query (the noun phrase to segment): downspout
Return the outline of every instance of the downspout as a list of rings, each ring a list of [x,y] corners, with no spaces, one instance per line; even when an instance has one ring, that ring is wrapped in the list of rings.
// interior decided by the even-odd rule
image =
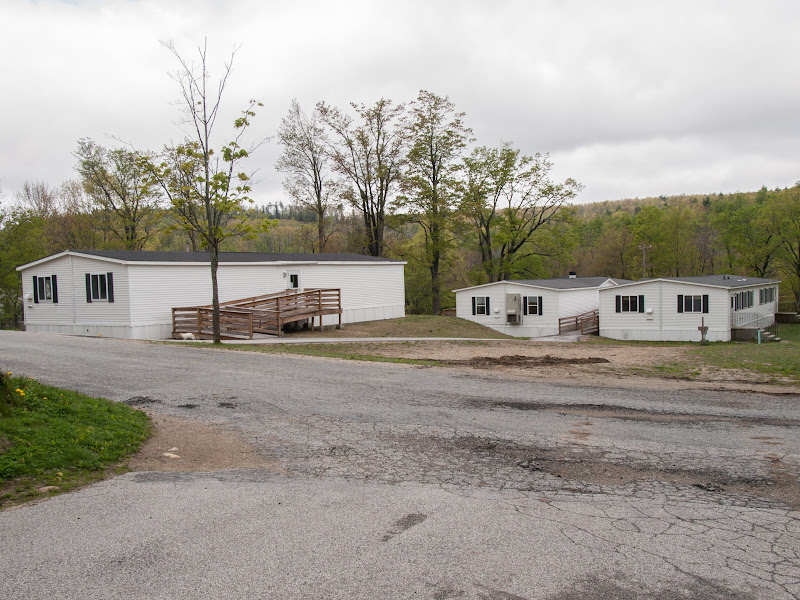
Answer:
[[[659,332],[663,331],[663,281],[659,281]]]

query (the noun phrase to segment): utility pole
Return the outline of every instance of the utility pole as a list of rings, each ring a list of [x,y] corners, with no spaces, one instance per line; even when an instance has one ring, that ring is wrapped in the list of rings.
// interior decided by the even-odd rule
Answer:
[[[646,270],[646,253],[647,249],[651,249],[653,245],[649,244],[645,244],[637,246],[642,250],[643,256],[643,278],[646,278],[647,275]]]

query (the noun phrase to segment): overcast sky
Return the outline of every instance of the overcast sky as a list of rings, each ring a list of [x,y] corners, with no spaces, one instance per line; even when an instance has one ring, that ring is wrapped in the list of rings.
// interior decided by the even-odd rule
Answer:
[[[169,76],[179,65],[159,41],[172,41],[183,55],[194,58],[197,46],[207,37],[211,68],[218,74],[235,46],[240,46],[224,101],[225,121],[218,122],[219,143],[230,132],[228,125],[251,97],[264,102],[252,124],[259,134],[273,134],[294,97],[309,111],[320,100],[343,107],[352,101],[371,104],[382,97],[398,103],[414,99],[421,88],[450,98],[465,115],[480,145],[497,146],[507,140],[526,154],[550,152],[557,179],[572,177],[586,186],[577,202],[690,193],[731,192],[790,186],[800,179],[800,1],[551,1],[328,1],[0,0],[0,189],[9,200],[27,179],[57,185],[76,176],[74,154],[79,138],[91,138],[102,145],[118,145],[111,135],[150,150],[181,140],[178,86]],[[260,204],[285,199],[274,163],[280,149],[272,142],[254,154],[248,166],[259,169],[255,198]]]

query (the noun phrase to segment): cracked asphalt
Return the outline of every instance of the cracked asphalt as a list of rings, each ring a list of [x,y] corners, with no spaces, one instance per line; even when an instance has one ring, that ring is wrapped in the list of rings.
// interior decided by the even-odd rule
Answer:
[[[241,432],[262,455],[279,460],[288,476],[257,470],[204,473],[131,473],[44,502],[0,513],[0,598],[469,598],[498,600],[657,599],[800,599],[800,398],[796,396],[692,390],[635,390],[534,383],[471,370],[353,362],[91,338],[0,332],[0,366],[50,383]]]

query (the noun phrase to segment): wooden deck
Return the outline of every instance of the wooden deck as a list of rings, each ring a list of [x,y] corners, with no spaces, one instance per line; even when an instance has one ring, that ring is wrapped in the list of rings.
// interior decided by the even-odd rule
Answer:
[[[599,333],[599,310],[593,310],[577,315],[559,319],[559,334],[570,331],[579,331],[583,334]]]
[[[309,290],[288,290],[281,292],[226,302],[220,304],[220,327],[221,339],[253,339],[254,333],[282,336],[284,324],[311,319],[312,330],[318,317],[321,331],[323,315],[339,314],[339,320],[337,328],[341,328],[341,289],[311,289]],[[209,305],[172,308],[172,335],[176,340],[184,333],[192,333],[199,339],[213,339],[213,308]]]

